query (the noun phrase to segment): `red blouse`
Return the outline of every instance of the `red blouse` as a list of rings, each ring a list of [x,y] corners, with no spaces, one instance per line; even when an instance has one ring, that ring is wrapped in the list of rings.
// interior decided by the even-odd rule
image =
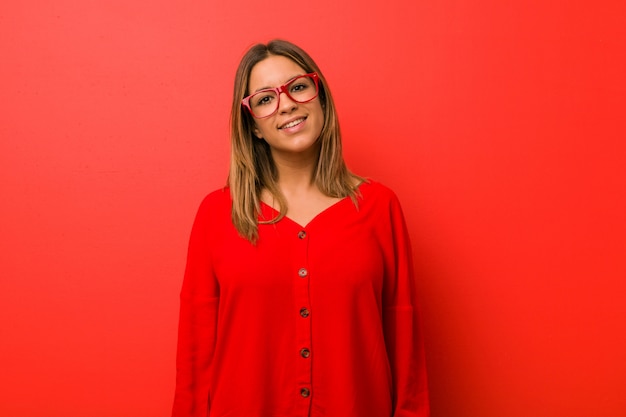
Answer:
[[[182,288],[177,363],[177,382],[173,413],[175,417],[424,417],[429,415],[424,355],[415,298],[410,245],[400,205],[392,191],[377,182],[361,183],[357,207],[347,197],[319,214],[304,228],[287,217],[274,224],[259,224],[259,238],[256,246],[239,236],[231,221],[231,201],[228,189],[212,192],[201,204],[191,232],[187,264]],[[278,212],[263,204],[261,218],[272,219]]]

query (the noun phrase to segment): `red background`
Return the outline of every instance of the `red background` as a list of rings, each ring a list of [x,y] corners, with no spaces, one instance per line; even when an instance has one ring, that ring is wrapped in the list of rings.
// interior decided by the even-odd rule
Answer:
[[[386,183],[401,197],[413,240],[423,308],[434,417],[623,417],[626,413],[626,148],[624,144],[626,17],[621,1],[573,2],[513,1],[373,1],[259,2],[76,1],[4,1],[0,6],[0,415],[15,417],[50,416],[168,416],[173,390],[178,298],[190,225],[201,197],[226,182],[228,158],[228,114],[235,67],[247,46],[281,36],[306,48],[324,70],[336,99],[345,136],[345,157],[354,171]]]

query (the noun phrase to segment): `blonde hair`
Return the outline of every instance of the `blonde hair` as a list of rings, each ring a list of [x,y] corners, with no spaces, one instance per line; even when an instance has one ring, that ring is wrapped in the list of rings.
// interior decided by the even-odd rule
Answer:
[[[260,223],[274,223],[283,218],[287,211],[287,202],[278,185],[278,174],[268,143],[253,136],[254,122],[252,117],[242,105],[241,100],[249,94],[248,87],[251,70],[256,64],[272,55],[287,57],[303,68],[306,73],[316,72],[320,78],[319,89],[319,99],[324,112],[324,123],[319,139],[320,144],[317,164],[314,170],[312,179],[319,190],[328,196],[337,198],[350,197],[356,205],[357,189],[354,182],[363,180],[349,172],[343,159],[340,128],[333,100],[326,81],[319,68],[308,54],[296,45],[283,40],[274,40],[266,44],[258,44],[250,48],[242,59],[236,73],[231,114],[231,157],[228,183],[233,203],[232,208],[232,221],[239,234],[254,244],[258,238],[258,218],[260,211],[261,192],[264,188],[272,195],[279,208],[279,214],[274,218]]]

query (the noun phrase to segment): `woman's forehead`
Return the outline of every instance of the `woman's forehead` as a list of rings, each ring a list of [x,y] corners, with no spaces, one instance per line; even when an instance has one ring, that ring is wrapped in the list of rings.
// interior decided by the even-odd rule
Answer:
[[[253,66],[249,76],[248,90],[252,92],[262,89],[276,87],[284,84],[296,76],[305,74],[306,72],[301,66],[289,58],[283,56],[271,55]]]

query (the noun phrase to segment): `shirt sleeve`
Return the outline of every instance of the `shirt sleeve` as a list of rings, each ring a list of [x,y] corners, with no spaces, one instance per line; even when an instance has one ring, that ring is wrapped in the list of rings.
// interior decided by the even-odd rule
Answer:
[[[180,310],[176,364],[176,386],[172,417],[196,417],[208,415],[210,400],[209,370],[214,350],[219,299],[219,287],[214,276],[210,255],[211,230],[210,226],[211,212],[211,205],[207,197],[200,206],[193,225],[189,243],[187,261],[180,298]]]
[[[398,200],[394,195],[390,203],[389,211],[391,247],[388,253],[387,269],[383,297],[383,322],[386,342],[392,374],[393,390],[393,417],[426,417],[430,415],[424,350],[419,311],[416,298],[411,246],[403,214]]]

